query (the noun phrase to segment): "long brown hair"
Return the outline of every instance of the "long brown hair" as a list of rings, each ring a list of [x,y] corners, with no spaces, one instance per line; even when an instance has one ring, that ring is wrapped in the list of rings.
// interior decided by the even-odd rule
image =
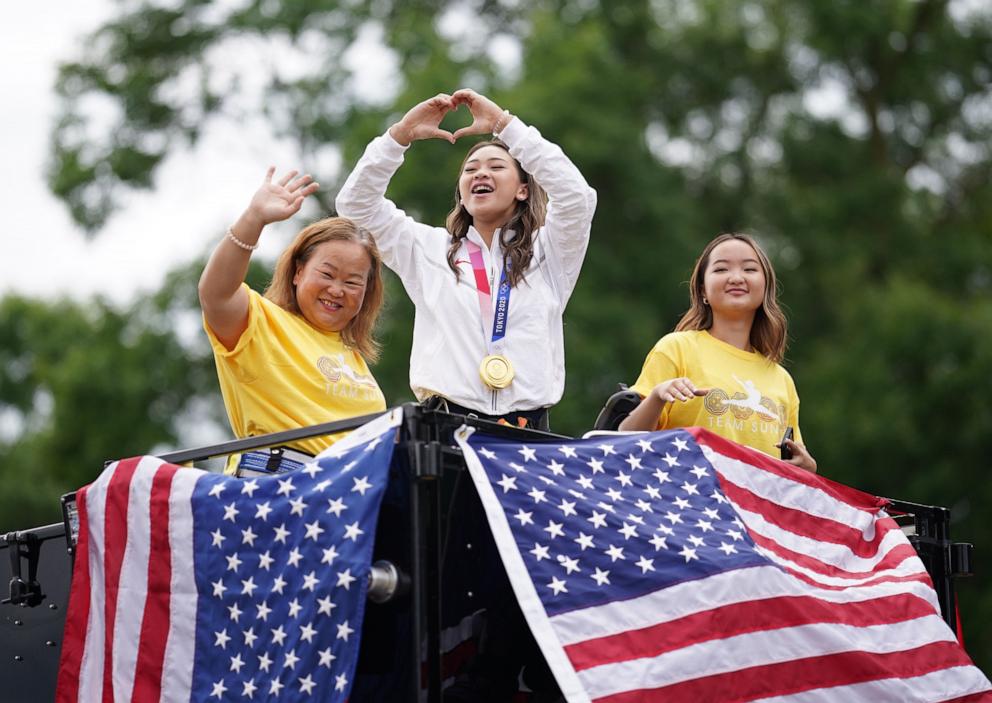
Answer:
[[[364,248],[370,259],[370,265],[363,302],[359,311],[340,333],[345,344],[356,350],[370,363],[379,359],[380,345],[373,335],[384,297],[384,291],[381,270],[381,255],[371,234],[347,218],[329,217],[313,223],[299,232],[293,241],[281,254],[276,264],[272,279],[265,291],[264,296],[287,311],[300,315],[293,279],[298,268],[304,266],[319,246],[330,241],[355,242]]]
[[[533,257],[533,235],[545,222],[548,198],[544,190],[521,166],[518,161],[511,156],[521,182],[528,187],[528,198],[516,202],[514,212],[500,230],[500,244],[509,260],[508,281],[511,287],[515,287],[522,279]],[[456,180],[454,207],[446,218],[446,227],[452,238],[447,255],[447,262],[457,278],[461,276],[455,264],[455,257],[473,222],[472,216],[462,204],[457,181]],[[509,153],[507,145],[499,140],[486,140],[473,145],[465,156],[459,174],[463,172],[466,164],[473,153],[486,146],[496,146]]]
[[[787,344],[787,320],[778,303],[778,285],[774,270],[767,255],[754,238],[744,233],[723,233],[709,242],[696,262],[690,280],[690,306],[676,326],[676,331],[711,329],[713,322],[713,312],[705,301],[704,277],[712,251],[719,245],[730,240],[738,240],[746,243],[754,250],[764,274],[766,284],[761,306],[756,310],[749,341],[753,348],[776,363],[782,362]]]

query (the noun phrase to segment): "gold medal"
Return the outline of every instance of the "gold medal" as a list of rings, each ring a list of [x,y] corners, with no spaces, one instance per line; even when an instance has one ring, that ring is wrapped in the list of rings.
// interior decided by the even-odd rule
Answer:
[[[489,387],[493,389],[503,389],[510,385],[514,376],[514,371],[512,366],[508,359],[501,355],[489,355],[482,360],[479,371],[482,381]]]

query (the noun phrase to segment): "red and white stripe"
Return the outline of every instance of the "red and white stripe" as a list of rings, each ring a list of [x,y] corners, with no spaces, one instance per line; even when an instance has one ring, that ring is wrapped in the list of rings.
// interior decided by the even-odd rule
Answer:
[[[186,701],[190,700],[197,593],[191,574],[172,569],[172,564],[193,563],[193,531],[190,498],[197,481],[205,474],[201,470],[180,468],[152,457],[125,459],[110,465],[95,482],[76,493],[80,522],[70,606],[63,645],[56,702]]]

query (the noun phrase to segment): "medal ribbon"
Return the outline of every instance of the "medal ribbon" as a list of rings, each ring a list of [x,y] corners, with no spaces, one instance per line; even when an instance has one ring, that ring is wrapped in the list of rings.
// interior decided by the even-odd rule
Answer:
[[[496,307],[494,312],[492,302],[492,294],[482,253],[481,247],[466,238],[466,243],[475,279],[480,309],[481,320],[488,350],[492,354],[495,343],[502,341],[505,336],[507,327],[511,288],[507,280],[507,269],[503,266],[496,297]],[[492,320],[492,336],[486,334],[486,330],[490,316]]]

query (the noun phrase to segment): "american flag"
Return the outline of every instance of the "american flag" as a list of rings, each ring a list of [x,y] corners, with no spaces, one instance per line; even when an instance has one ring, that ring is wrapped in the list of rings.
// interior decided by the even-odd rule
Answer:
[[[400,415],[395,410],[352,432],[298,472],[244,480],[171,465],[149,456],[113,462],[95,482],[76,493],[80,527],[58,682],[57,701],[346,701],[357,660],[377,514],[385,488]]]
[[[975,667],[942,618],[930,578],[905,536],[884,510],[885,500],[842,486],[697,428],[637,435],[605,435],[564,443],[521,443],[485,436],[463,427],[457,435],[521,608],[568,701],[650,702],[771,701],[778,703],[992,701],[992,683]]]

